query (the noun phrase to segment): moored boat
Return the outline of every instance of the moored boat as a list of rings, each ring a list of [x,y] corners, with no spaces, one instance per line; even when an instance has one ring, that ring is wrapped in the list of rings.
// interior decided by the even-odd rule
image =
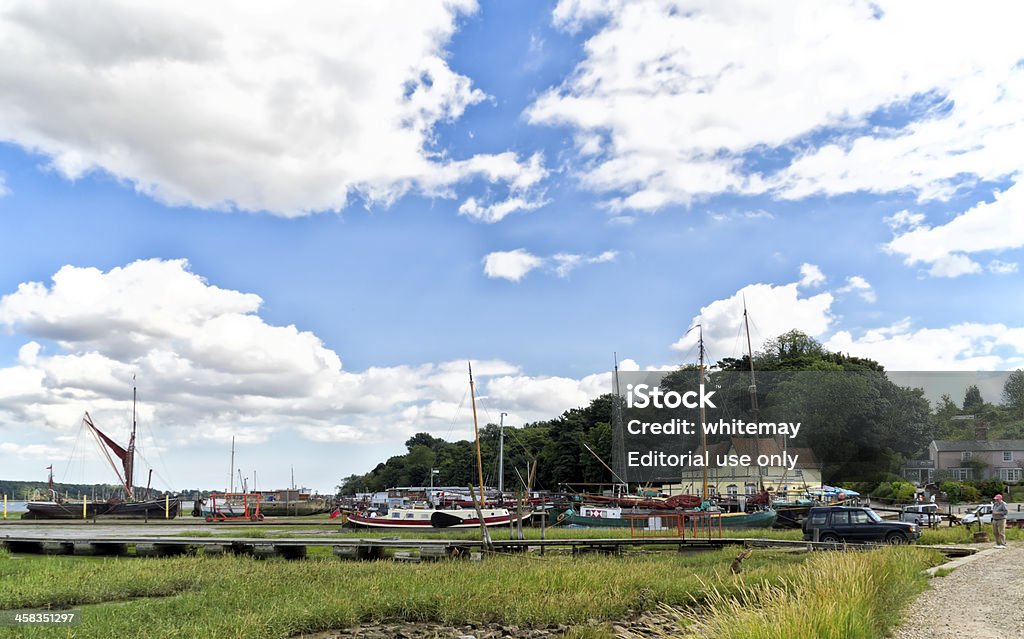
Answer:
[[[143,519],[173,518],[177,516],[180,506],[179,498],[138,499],[134,482],[136,426],[135,408],[136,392],[133,387],[132,429],[127,447],[123,447],[97,428],[88,412],[84,413],[83,424],[93,436],[118,479],[123,489],[125,499],[112,499],[105,501],[62,500],[53,489],[52,466],[50,477],[50,501],[29,501],[26,505],[27,511],[22,517],[26,519],[59,519],[120,518]],[[111,453],[121,461],[121,469],[116,466],[111,458]],[[145,491],[148,497],[148,485]]]
[[[474,509],[393,508],[383,515],[349,514],[346,519],[350,524],[357,527],[396,530],[414,530],[478,528],[481,523]],[[524,514],[520,517],[504,508],[482,508],[483,524],[488,527],[507,525],[517,522],[520,518],[525,521],[531,517],[532,513]]]

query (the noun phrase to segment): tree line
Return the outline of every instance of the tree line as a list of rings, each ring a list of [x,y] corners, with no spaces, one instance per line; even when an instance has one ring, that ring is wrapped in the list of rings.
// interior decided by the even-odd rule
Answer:
[[[951,418],[973,413],[989,425],[991,438],[1024,438],[1024,372],[1017,371],[1008,377],[999,405],[986,402],[976,388],[968,388],[960,406],[946,395],[932,407],[921,389],[897,386],[886,377],[884,368],[874,360],[828,351],[818,341],[795,329],[767,342],[753,357],[753,367],[757,373],[756,406],[750,399],[750,358],[725,358],[712,367],[705,381],[715,385],[729,412],[707,414],[707,420],[735,418],[804,422],[813,425],[799,445],[814,450],[826,482],[860,482],[869,486],[896,479],[903,462],[924,457],[932,439],[973,439],[973,424]],[[505,429],[505,489],[516,491],[526,486],[554,490],[564,483],[614,483],[612,474],[597,457],[612,463],[613,434],[612,427],[617,397],[606,393],[583,407],[572,409],[555,418]],[[473,441],[448,441],[420,432],[405,442],[406,452],[380,463],[368,473],[346,476],[337,488],[341,495],[381,491],[391,487],[429,485],[432,471],[435,485],[461,486],[476,485],[476,455]],[[489,423],[480,431],[481,449],[486,485],[497,486],[499,425]],[[688,388],[696,377],[696,365],[687,365],[667,375],[661,382],[664,387]]]

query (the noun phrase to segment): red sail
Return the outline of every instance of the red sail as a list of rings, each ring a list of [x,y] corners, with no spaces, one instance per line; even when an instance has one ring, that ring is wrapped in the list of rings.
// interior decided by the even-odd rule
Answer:
[[[86,413],[83,420],[105,445],[121,460],[124,473],[124,478],[119,477],[124,485],[127,499],[131,500],[133,496],[131,482],[132,484],[132,473],[133,457],[132,446],[130,445],[128,450],[123,448],[107,436],[94,425],[88,413]],[[108,461],[113,464],[108,455]],[[115,466],[115,473],[118,471]]]
[[[91,421],[91,419],[87,419],[86,422],[95,432],[106,445],[110,448],[113,453],[123,461],[127,461],[128,452],[98,429]]]

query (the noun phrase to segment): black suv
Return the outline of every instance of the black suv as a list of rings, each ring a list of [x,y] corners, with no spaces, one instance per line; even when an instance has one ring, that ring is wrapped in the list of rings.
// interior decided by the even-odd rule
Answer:
[[[871,509],[862,507],[826,506],[811,508],[804,521],[803,530],[804,541],[814,541],[814,530],[818,529],[818,540],[824,542],[848,542],[852,543],[883,542],[891,544],[905,544],[920,538],[920,527],[913,523],[884,520]]]

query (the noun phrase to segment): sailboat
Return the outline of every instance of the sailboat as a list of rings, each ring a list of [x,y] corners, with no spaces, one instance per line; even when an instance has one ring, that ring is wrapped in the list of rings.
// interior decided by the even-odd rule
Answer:
[[[102,502],[79,500],[62,500],[52,488],[52,466],[50,478],[51,501],[29,501],[25,518],[52,519],[72,519],[102,517],[111,517],[145,519],[172,518],[177,516],[180,506],[180,499],[140,499],[134,481],[137,389],[133,387],[133,403],[132,428],[128,446],[123,447],[97,428],[88,412],[84,414],[83,423],[96,440],[101,451],[117,477],[124,492],[124,499],[115,498]],[[114,463],[111,453],[121,461],[121,469]],[[146,492],[147,498],[149,490],[147,485]]]
[[[478,475],[478,489],[471,492],[470,498],[479,499],[479,508],[414,508],[398,507],[392,508],[382,515],[375,513],[352,513],[347,516],[348,524],[358,527],[394,530],[429,530],[490,527],[506,525],[531,518],[532,513],[518,515],[503,507],[487,507],[484,486],[479,434],[475,400],[475,388],[470,363],[469,368],[470,394],[472,404]]]

